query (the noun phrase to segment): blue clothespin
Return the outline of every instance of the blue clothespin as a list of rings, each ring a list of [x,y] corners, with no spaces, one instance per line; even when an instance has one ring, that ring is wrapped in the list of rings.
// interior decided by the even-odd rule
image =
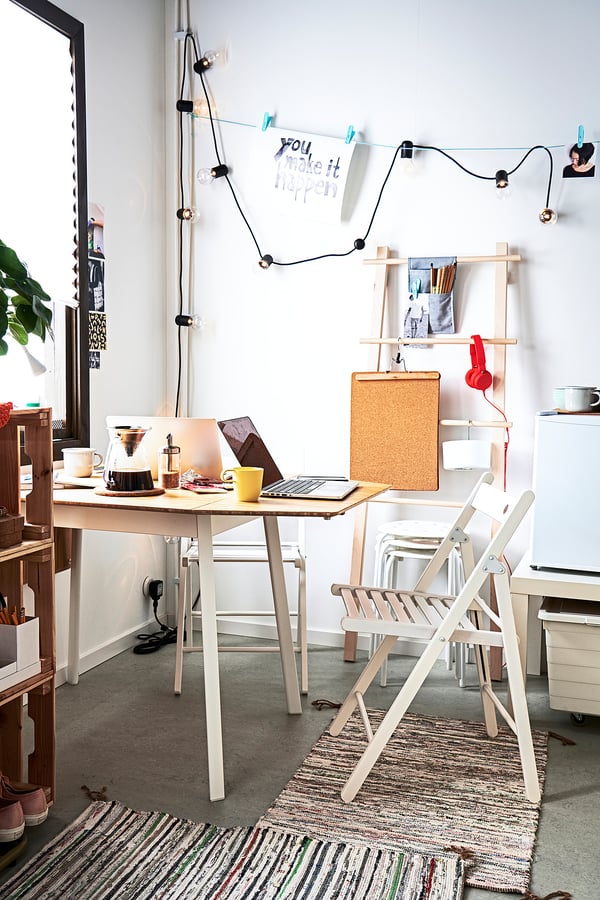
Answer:
[[[264,115],[262,125],[262,130],[263,132],[267,130],[267,129],[270,125],[272,121],[272,116],[267,112],[265,112]]]
[[[577,147],[580,148],[582,147],[584,140],[584,126],[579,124],[578,128],[577,143]]]
[[[354,138],[356,133],[353,125],[350,125],[347,130],[345,141],[346,144],[350,144],[353,139]]]

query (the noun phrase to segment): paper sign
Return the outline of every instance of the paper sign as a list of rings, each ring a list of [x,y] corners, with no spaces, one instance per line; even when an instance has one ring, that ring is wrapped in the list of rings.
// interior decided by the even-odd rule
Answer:
[[[260,195],[261,203],[267,201],[280,211],[295,216],[327,222],[339,221],[341,213],[348,174],[355,142],[347,143],[343,140],[269,127],[258,133],[253,179],[254,185]]]

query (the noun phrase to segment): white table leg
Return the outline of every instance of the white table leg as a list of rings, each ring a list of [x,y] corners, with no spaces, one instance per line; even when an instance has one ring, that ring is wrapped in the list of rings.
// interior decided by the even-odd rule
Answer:
[[[197,528],[201,609],[206,721],[209,785],[209,796],[211,801],[224,799],[225,795],[219,670],[218,653],[214,567],[212,543],[212,521],[210,516],[196,516]]]
[[[263,519],[268,555],[269,566],[283,675],[288,710],[289,714],[300,714],[302,710],[289,612],[289,607],[283,565],[277,517],[266,515]]]
[[[71,560],[69,594],[69,613],[68,636],[67,667],[67,682],[71,684],[77,684],[79,680],[80,634],[80,613],[82,566],[82,530],[73,528],[72,535]]]

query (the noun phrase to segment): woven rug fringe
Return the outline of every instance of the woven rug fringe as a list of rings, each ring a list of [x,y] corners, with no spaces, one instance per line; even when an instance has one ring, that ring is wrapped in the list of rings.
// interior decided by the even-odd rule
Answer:
[[[572,900],[572,893],[560,890],[559,890],[547,894],[543,897],[532,893],[530,891],[526,891],[521,900]]]
[[[576,741],[573,740],[553,731],[548,731],[548,736],[558,740],[564,745],[572,745],[576,746]]]
[[[443,849],[448,852],[452,852],[457,854],[462,860],[467,861],[475,859],[475,853],[471,849],[461,846],[451,845]]]

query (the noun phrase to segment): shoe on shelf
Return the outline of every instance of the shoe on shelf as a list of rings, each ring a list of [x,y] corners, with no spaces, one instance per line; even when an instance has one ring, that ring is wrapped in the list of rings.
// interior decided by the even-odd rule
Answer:
[[[25,827],[25,818],[22,806],[19,801],[11,801],[0,798],[0,843],[15,841],[23,835]]]
[[[6,776],[0,774],[0,800],[12,802],[20,802],[23,812],[25,825],[30,826],[41,824],[47,818],[48,808],[44,790],[40,786],[29,784],[20,784],[12,785]]]

